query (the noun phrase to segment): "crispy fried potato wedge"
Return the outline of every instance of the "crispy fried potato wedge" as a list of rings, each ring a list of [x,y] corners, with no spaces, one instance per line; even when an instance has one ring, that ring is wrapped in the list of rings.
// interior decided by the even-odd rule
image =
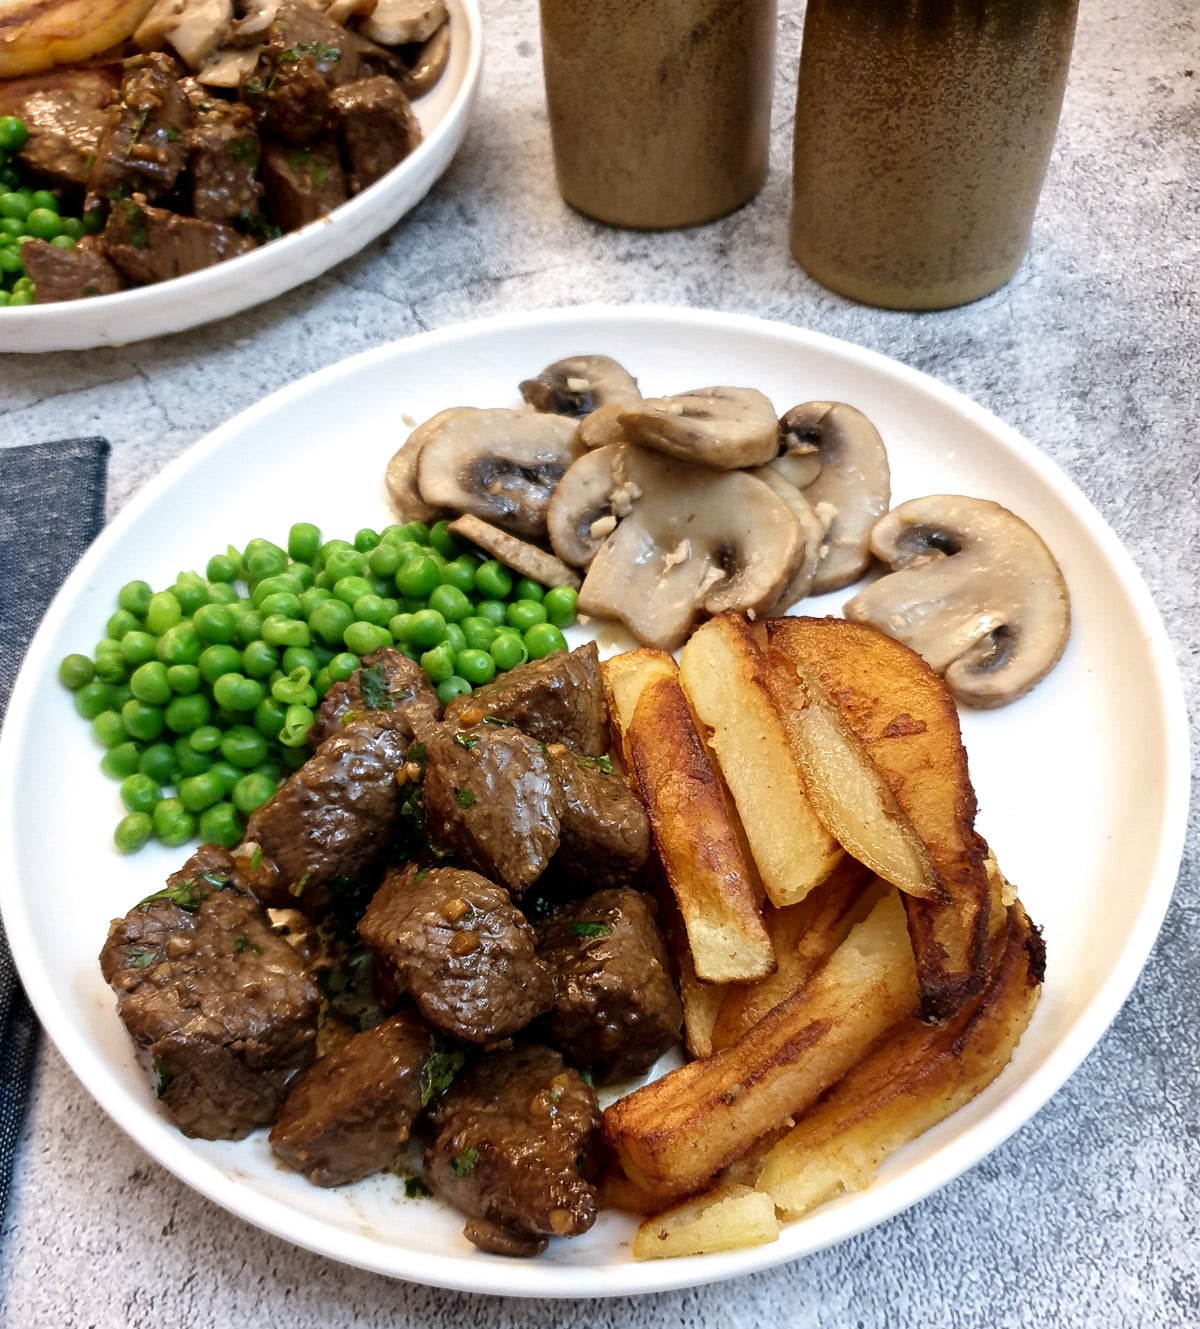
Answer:
[[[632,1252],[635,1259],[669,1258],[745,1248],[778,1240],[779,1224],[771,1197],[762,1191],[741,1184],[724,1184],[642,1221],[634,1237]]]
[[[87,59],[129,38],[151,7],[153,0],[9,0],[0,6],[0,78],[12,78]]]
[[[814,811],[784,725],[767,685],[764,663],[754,630],[741,615],[726,614],[712,619],[695,631],[680,654],[681,681],[695,712],[709,731],[707,738],[731,794],[768,899],[777,906],[794,905],[828,876],[844,852]]]
[[[739,1158],[787,1119],[806,1110],[853,1066],[881,1033],[913,1009],[917,998],[916,977],[903,912],[896,894],[890,891],[849,935],[810,982],[759,1020],[734,1045],[673,1071],[611,1105],[604,1114],[604,1132],[623,1170],[640,1188],[667,1199],[702,1191],[721,1170]]]
[[[895,1150],[937,1124],[986,1088],[1007,1064],[1037,1005],[1044,969],[1044,946],[1019,902],[1007,909],[1005,926],[997,941],[995,963],[986,989],[969,1000],[952,1019],[933,1027],[909,1017],[885,1033],[871,1053],[847,1073],[765,1156],[757,1184],[788,1219],[798,1217],[840,1193],[858,1190],[870,1184],[883,1161]]]
[[[751,1026],[808,982],[850,933],[850,929],[866,917],[885,891],[892,889],[856,859],[844,856],[830,878],[799,903],[782,909],[764,907],[763,918],[776,955],[777,971],[756,983],[729,985],[720,992],[720,1005],[710,1026],[709,1052],[734,1044]]]
[[[775,970],[774,954],[760,914],[759,885],[722,784],[679,682],[677,665],[668,652],[642,649],[606,662],[602,669],[614,723],[619,727],[619,746],[641,792],[651,826],[655,848],[683,923],[695,977],[702,983],[756,980]]]
[[[767,620],[767,676],[806,780],[813,807],[848,851],[903,891],[921,985],[923,1016],[944,1020],[983,984],[986,971],[991,886],[985,866],[987,845],[974,829],[976,805],[954,701],[944,684],[913,651],[873,628],[840,620],[795,617]]]

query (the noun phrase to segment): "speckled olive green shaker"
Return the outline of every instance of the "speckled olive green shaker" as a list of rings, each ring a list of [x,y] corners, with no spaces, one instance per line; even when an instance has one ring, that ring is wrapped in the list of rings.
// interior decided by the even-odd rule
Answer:
[[[546,90],[558,187],[565,201],[585,214],[613,225],[647,229],[674,228],[707,222],[742,206],[757,193],[766,178],[776,22],[775,0],[540,0],[541,26]]]
[[[1028,250],[1033,218],[1056,131],[1067,75],[1078,0],[809,0],[803,36],[796,113],[791,241],[793,253],[810,275],[833,290],[872,305],[908,309],[945,308],[978,299],[1007,282]]]

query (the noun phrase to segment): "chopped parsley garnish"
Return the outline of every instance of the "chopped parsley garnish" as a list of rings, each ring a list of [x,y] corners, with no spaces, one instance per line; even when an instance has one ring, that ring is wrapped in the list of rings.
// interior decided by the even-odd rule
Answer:
[[[596,769],[607,775],[613,774],[613,767],[610,757],[606,755],[596,757],[576,756],[577,763],[582,767]]]
[[[157,950],[131,946],[126,946],[123,951],[129,963],[129,967],[136,968],[146,967],[155,962],[158,954]]]
[[[247,949],[251,950],[256,954],[262,955],[262,948],[258,944],[249,942],[248,938],[244,935],[239,935],[234,940],[234,951],[239,954],[244,953]]]
[[[252,871],[257,873],[261,868],[263,860],[263,855],[261,846],[256,843],[250,856],[250,863]]]
[[[187,912],[195,912],[208,896],[207,892],[201,889],[201,883],[193,878],[165,888],[146,897],[135,908],[146,913],[156,902],[165,901],[173,904]]]
[[[213,871],[208,871],[200,874],[199,880],[213,887],[218,890],[222,890],[228,887],[230,883],[229,878],[225,874]]]
[[[477,800],[475,794],[468,788],[464,788],[459,791],[456,799],[457,803],[460,808],[466,809],[474,805]]]
[[[451,1169],[456,1177],[463,1178],[471,1175],[477,1166],[479,1161],[478,1151],[474,1146],[470,1146],[465,1149],[451,1161]]]
[[[171,1085],[173,1077],[164,1060],[160,1057],[153,1060],[153,1068],[156,1076],[155,1087],[155,1093],[158,1098],[163,1097]]]
[[[318,188],[322,188],[327,183],[329,175],[329,168],[327,164],[322,162],[317,162],[313,167],[311,173],[311,179],[313,184]]]
[[[404,1188],[406,1197],[412,1199],[429,1197],[431,1192],[422,1179],[416,1176],[410,1176],[404,1179]]]
[[[146,215],[139,205],[131,200],[125,200],[124,205],[124,214],[129,230],[129,242],[135,249],[147,249],[149,244],[148,221]]]
[[[252,165],[257,158],[257,141],[254,135],[245,135],[231,140],[229,144],[230,155],[235,162],[249,161]]]
[[[420,1102],[422,1107],[427,1106],[434,1098],[447,1090],[463,1067],[465,1056],[464,1049],[448,1046],[435,1039],[433,1050],[423,1067],[420,1078]]]
[[[571,935],[578,937],[595,938],[609,936],[612,929],[606,924],[597,922],[572,922],[570,926]]]
[[[338,47],[317,42],[303,42],[285,48],[280,54],[280,61],[288,63],[297,63],[306,55],[312,56],[314,60],[332,62],[339,60],[342,52]]]
[[[368,710],[379,711],[390,711],[393,707],[392,700],[385,671],[381,662],[377,662],[359,672],[359,688],[364,704]]]
[[[453,740],[455,744],[468,751],[472,750],[479,742],[479,738],[460,731],[454,735]]]
[[[177,141],[180,137],[179,130],[173,126],[167,128],[165,135],[168,141],[173,142]]]
[[[487,715],[482,722],[499,727],[515,727],[515,722],[511,720],[502,718],[494,715]]]
[[[300,878],[289,888],[290,892],[294,897],[299,898],[306,888],[312,875],[311,870],[306,870]]]

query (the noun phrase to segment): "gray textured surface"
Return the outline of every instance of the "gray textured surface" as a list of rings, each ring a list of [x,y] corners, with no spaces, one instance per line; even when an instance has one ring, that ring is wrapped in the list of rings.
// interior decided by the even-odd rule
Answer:
[[[1200,220],[1200,45],[1194,0],[1084,0],[1064,117],[1030,258],[1007,289],[970,308],[922,317],[860,309],[817,289],[787,258],[786,231],[790,121],[802,5],[783,0],[772,175],[761,197],[738,215],[694,233],[645,236],[609,232],[567,212],[552,189],[533,0],[484,0],[488,54],[478,116],[458,159],[427,201],[386,239],[316,283],[235,320],[154,344],[68,355],[6,358],[0,370],[0,442],[99,432],[113,439],[109,504],[114,511],[166,461],[214,426],[284,383],[365,347],[481,314],[592,301],[685,304],[757,314],[816,329],[880,350],[954,385],[1000,415],[1055,458],[1092,499],[1138,561],[1172,633],[1193,713],[1200,691],[1198,512],[1200,457]],[[1194,807],[1187,856],[1162,936],[1134,993],[1100,1046],[1054,1100],[1009,1143],[944,1191],[876,1230],[800,1263],[722,1286],[580,1307],[485,1299],[397,1284],[307,1255],[226,1216],[151,1163],[96,1108],[51,1049],[43,1055],[0,1261],[8,1323],[25,1326],[403,1325],[652,1325],[942,1326],[1200,1326],[1200,1073],[1197,826]]]

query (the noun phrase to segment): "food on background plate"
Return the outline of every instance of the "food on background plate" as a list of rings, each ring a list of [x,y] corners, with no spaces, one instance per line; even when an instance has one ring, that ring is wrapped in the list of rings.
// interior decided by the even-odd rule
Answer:
[[[0,14],[0,80],[33,74],[52,67],[87,60],[128,39],[152,5],[153,0],[7,0]]]
[[[9,303],[44,303],[100,295],[181,276],[242,253],[326,215],[391,172],[419,144],[422,134],[411,104],[438,81],[448,58],[449,20],[443,3],[347,6],[277,0],[240,14],[232,5],[183,0],[113,7],[114,14],[64,2],[52,17],[61,40],[51,41],[34,17],[12,37],[12,50],[37,51],[37,61],[0,83],[0,112],[21,125],[20,141],[2,165],[5,218],[33,224],[0,238],[13,257],[2,263]],[[61,66],[78,42],[90,46],[103,35],[90,63]]]

